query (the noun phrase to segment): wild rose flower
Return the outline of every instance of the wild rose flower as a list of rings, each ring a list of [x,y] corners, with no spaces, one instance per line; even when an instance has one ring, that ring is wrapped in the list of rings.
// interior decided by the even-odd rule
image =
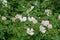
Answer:
[[[48,29],[52,29],[52,24],[48,24],[47,28],[48,26]]]
[[[27,34],[32,35],[30,36],[34,35],[34,29],[33,28],[29,29],[31,28],[27,28]]]
[[[39,28],[42,33],[44,34],[46,31],[45,26],[44,28],[42,24]]]
[[[14,17],[11,18],[14,23],[16,19],[15,17]]]
[[[22,18],[22,15],[18,14],[16,14],[15,18],[18,19]]]
[[[37,20],[35,20],[31,21],[35,24],[37,23]]]
[[[7,0],[2,0],[3,5],[7,7]]]
[[[20,19],[21,22],[24,22],[28,19],[25,17],[21,18]]]
[[[34,23],[35,25],[37,22],[37,20],[33,17],[28,17],[28,20]]]
[[[26,17],[22,17],[22,15],[18,14],[16,14],[15,18],[21,20],[19,21],[24,22],[28,19]]]
[[[45,12],[47,15],[48,16],[52,14],[52,11],[50,9],[46,9]]]
[[[44,26],[47,26],[49,23],[49,21],[47,20],[42,20],[41,24]]]
[[[58,18],[60,21],[60,15],[59,13]]]
[[[28,20],[31,21],[35,20],[35,18],[33,17],[28,17]]]
[[[34,18],[32,18],[32,21],[35,25],[37,22],[38,21]]]
[[[2,16],[2,20],[6,20],[7,18],[4,16]]]
[[[27,18],[29,19],[27,20],[32,21],[32,18],[30,17]]]

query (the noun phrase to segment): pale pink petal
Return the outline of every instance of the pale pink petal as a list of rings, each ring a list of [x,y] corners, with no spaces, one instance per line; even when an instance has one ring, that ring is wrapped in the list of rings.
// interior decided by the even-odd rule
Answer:
[[[4,16],[2,16],[2,20],[6,20],[7,18]]]
[[[49,21],[47,20],[42,20],[41,24],[45,26],[47,26],[49,23]]]
[[[22,18],[22,15],[18,14],[16,14],[15,18],[19,18],[18,19]]]
[[[52,24],[49,24],[47,27],[50,29],[52,29]]]
[[[36,18],[35,20],[32,21],[35,25],[37,22]]]

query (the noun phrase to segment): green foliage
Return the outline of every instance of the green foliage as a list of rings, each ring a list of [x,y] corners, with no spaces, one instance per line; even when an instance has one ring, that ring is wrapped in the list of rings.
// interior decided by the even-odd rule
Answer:
[[[5,7],[4,6],[2,3],[2,1],[0,1],[0,40],[60,40],[60,20],[57,19],[58,16],[60,12],[60,0],[6,0],[8,1],[7,4],[9,6]],[[31,6],[35,6],[35,8],[29,13],[31,17],[32,16],[35,17],[38,21],[38,23],[37,24],[33,24],[33,23],[28,21],[24,22],[19,22],[18,18],[16,21],[17,22],[13,22],[11,21],[11,17],[13,17],[17,14],[20,14],[24,16],[28,16],[26,12]],[[51,23],[52,25],[53,23],[53,28],[51,30],[47,29],[47,32],[44,34],[43,34],[39,31],[39,27],[42,20],[46,20],[46,19],[50,21]],[[26,29],[28,25],[30,28],[34,28],[35,32],[34,30],[35,34],[32,36],[31,36],[26,33]],[[44,12],[45,9],[51,9],[53,12],[54,13],[50,16],[48,18]],[[5,20],[4,22],[1,18],[2,16],[6,16],[7,18],[6,22]],[[42,17],[40,19],[37,17]]]

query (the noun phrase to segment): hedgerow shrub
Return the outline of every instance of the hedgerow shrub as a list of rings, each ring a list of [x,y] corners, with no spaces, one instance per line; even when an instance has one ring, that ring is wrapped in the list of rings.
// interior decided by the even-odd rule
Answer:
[[[0,40],[60,40],[60,18],[59,14],[60,16],[60,0],[8,0],[4,2],[6,3],[3,3],[3,0],[0,0]],[[28,19],[28,16],[33,17],[36,19],[35,21],[31,22],[27,19],[25,22],[22,22],[18,19],[17,19],[14,21],[13,22],[11,18],[16,16],[18,14],[24,16],[22,17],[27,17]],[[42,24],[41,25],[42,20],[48,20],[49,22],[52,26],[52,28],[50,29],[45,26],[44,26],[46,30],[44,33],[41,32],[39,28]],[[34,34],[32,35],[31,33],[31,35],[27,33],[27,28],[33,28],[34,30]],[[45,11],[46,11],[47,8],[47,11],[50,11],[48,12],[52,14],[47,14]],[[35,23],[36,20],[37,23]],[[32,6],[32,10],[31,8]],[[3,19],[2,17],[3,15]],[[59,18],[57,17],[59,16]]]

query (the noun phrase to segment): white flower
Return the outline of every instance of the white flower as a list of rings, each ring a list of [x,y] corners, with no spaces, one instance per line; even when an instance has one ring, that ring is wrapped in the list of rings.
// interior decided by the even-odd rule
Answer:
[[[60,20],[60,15],[59,13],[58,19]]]
[[[14,23],[16,19],[15,17],[14,17],[11,18]]]
[[[30,36],[34,35],[34,29],[33,28],[29,29],[31,28],[27,28],[27,34],[32,35]]]
[[[45,27],[43,27],[42,24],[39,28],[42,33],[44,34],[46,31]]]
[[[35,24],[37,23],[37,20],[35,20],[31,21]]]
[[[23,17],[23,21],[26,21],[28,19],[25,17]]]
[[[31,21],[35,20],[35,18],[33,17],[28,17],[28,20]]]
[[[41,24],[44,26],[47,26],[49,23],[49,21],[47,20],[42,20]]]
[[[35,25],[37,22],[37,20],[33,17],[28,17],[28,20],[33,22]]]
[[[24,22],[28,19],[25,17],[21,18],[20,19],[21,22]]]
[[[32,21],[32,18],[30,17],[27,18],[29,19],[27,20]]]
[[[30,6],[32,7],[26,11],[27,14],[33,10],[34,8],[34,6]]]
[[[52,14],[52,11],[50,9],[46,9],[45,12],[47,15],[48,16]]]
[[[15,18],[21,20],[19,21],[24,22],[28,19],[26,17],[22,17],[22,15],[18,14],[16,14]]]
[[[32,18],[32,21],[35,25],[37,22],[38,21],[34,18]]]
[[[3,5],[7,7],[7,0],[4,0],[2,1]]]
[[[34,9],[34,5],[33,7],[32,5],[30,10]]]
[[[18,14],[16,14],[15,18],[17,19],[21,19],[22,17],[22,15]]]
[[[41,24],[44,26],[48,27],[48,29],[51,29],[52,28],[52,24],[50,24],[48,20],[42,20]]]
[[[49,13],[50,10],[49,9],[45,9],[45,12],[48,13]]]
[[[50,24],[46,27],[48,27],[48,29],[52,29],[52,24]]]
[[[29,12],[33,10],[34,9],[34,5],[33,7],[32,5],[29,11]]]
[[[2,20],[6,20],[7,18],[4,16],[2,16]]]

